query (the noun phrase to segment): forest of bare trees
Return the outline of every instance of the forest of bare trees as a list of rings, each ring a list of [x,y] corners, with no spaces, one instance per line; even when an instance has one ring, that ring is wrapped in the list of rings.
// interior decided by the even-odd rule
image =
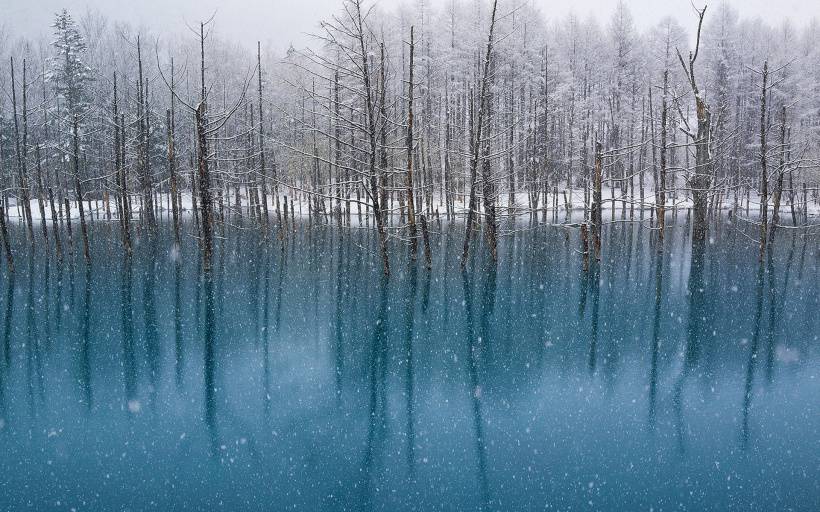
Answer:
[[[393,10],[349,0],[318,25],[310,46],[279,55],[259,45],[251,50],[219,38],[219,16],[191,27],[191,34],[160,34],[90,13],[56,13],[50,39],[31,40],[7,26],[0,35],[0,235],[7,268],[31,245],[46,245],[57,258],[72,250],[91,260],[88,241],[98,230],[116,230],[126,252],[135,250],[135,237],[161,229],[198,239],[206,269],[215,237],[231,228],[262,229],[271,244],[284,244],[291,232],[304,226],[374,227],[384,272],[390,274],[391,251],[430,262],[432,232],[443,222],[464,222],[462,268],[475,250],[486,250],[496,260],[498,240],[521,222],[562,226],[577,232],[586,261],[601,257],[601,228],[608,222],[635,221],[662,239],[668,215],[688,220],[695,240],[706,240],[712,220],[725,216],[755,236],[761,250],[775,240],[775,229],[804,227],[817,210],[820,127],[820,24],[770,26],[760,19],[748,20],[728,5],[693,8],[690,20],[663,19],[649,29],[639,30],[622,1],[608,19],[549,18],[526,3],[448,1],[434,9],[422,3]]]

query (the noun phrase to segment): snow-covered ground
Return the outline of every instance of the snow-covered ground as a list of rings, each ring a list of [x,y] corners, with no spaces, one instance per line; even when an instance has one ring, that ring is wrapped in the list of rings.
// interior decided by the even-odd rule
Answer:
[[[608,187],[603,187],[602,194],[604,211],[610,211],[614,208],[616,213],[622,209],[638,211],[642,208],[647,212],[655,207],[654,192],[650,189],[645,189],[643,204],[638,197],[634,201],[629,197],[621,196],[617,188],[614,192]],[[557,211],[558,215],[566,214],[568,201],[575,212],[584,210],[584,189],[574,189],[570,192],[565,189],[558,189]],[[107,220],[105,202],[100,199],[83,202],[87,220]],[[308,218],[309,198],[307,194],[297,192],[296,195],[288,195],[288,200],[293,202],[296,217]],[[677,198],[668,196],[666,205],[667,211],[684,210],[692,207],[692,201],[682,191]],[[518,192],[515,196],[515,211],[517,215],[526,216],[530,215],[528,192]],[[17,202],[15,198],[9,198],[9,221],[18,222],[22,221],[22,205]],[[509,211],[509,194],[501,191],[497,200],[497,206],[500,215],[507,215]],[[193,211],[191,192],[182,192],[182,215],[190,215]],[[749,216],[756,216],[760,206],[760,196],[754,193],[749,196],[748,206]],[[462,214],[466,211],[468,198],[459,193],[454,201],[457,214]],[[820,217],[820,206],[809,197],[808,213],[809,219]],[[445,209],[440,192],[436,192],[433,197],[433,211],[438,210],[443,217]],[[727,211],[733,208],[735,199],[733,194],[729,193],[728,197],[723,197],[720,210]],[[168,213],[169,198],[167,193],[157,194],[160,201],[160,211]],[[781,200],[781,218],[790,215],[790,206],[786,195]],[[41,217],[38,202],[35,198],[31,203],[32,218],[38,222]],[[76,201],[71,201],[71,219],[79,219],[79,208]],[[746,195],[738,198],[740,214],[745,214],[747,207]],[[551,191],[548,197],[547,211],[552,212],[556,209],[554,201],[555,196]],[[243,215],[247,215],[248,195],[244,190],[241,197],[243,209]],[[109,206],[112,218],[116,220],[116,208],[112,196]],[[139,215],[139,200],[133,200],[132,204],[134,217]],[[352,217],[357,217],[357,203],[351,202]],[[542,194],[539,200],[538,211],[542,212],[545,207]],[[46,201],[45,206],[46,219],[51,220],[51,211]],[[398,215],[398,201],[392,201],[393,214]],[[268,196],[269,210],[273,210],[275,198]],[[224,199],[233,205],[234,197],[232,193],[230,197]],[[368,208],[362,204],[362,215],[367,214]],[[422,205],[417,205],[417,211],[423,211]],[[769,202],[771,215],[772,202],[771,197]]]

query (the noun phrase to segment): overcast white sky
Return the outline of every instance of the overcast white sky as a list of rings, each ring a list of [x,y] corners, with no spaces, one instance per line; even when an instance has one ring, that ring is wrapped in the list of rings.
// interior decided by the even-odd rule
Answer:
[[[185,30],[185,21],[192,22],[210,17],[213,12],[217,12],[217,29],[222,35],[236,39],[249,46],[260,40],[271,43],[275,49],[284,50],[291,42],[296,46],[304,45],[309,40],[304,33],[315,31],[318,21],[329,13],[337,12],[342,0],[0,0],[0,22],[10,26],[16,34],[36,35],[48,31],[54,13],[65,6],[77,17],[88,8],[97,9],[110,18],[140,23],[162,32]],[[820,19],[820,0],[728,0],[739,9],[742,17],[761,17],[776,25],[788,17],[799,24],[814,17]],[[672,15],[689,24],[693,16],[690,0],[626,0],[639,26],[645,27],[653,24],[665,15]],[[593,12],[602,20],[607,20],[617,0],[532,0],[547,17],[562,16],[572,11],[582,17]],[[396,5],[404,0],[376,0],[386,6]],[[431,0],[435,4],[445,0]],[[712,0],[712,5],[722,0]]]

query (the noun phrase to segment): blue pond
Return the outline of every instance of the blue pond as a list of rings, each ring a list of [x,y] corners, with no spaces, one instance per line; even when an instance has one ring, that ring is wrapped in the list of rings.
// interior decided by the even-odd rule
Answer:
[[[41,249],[27,250],[21,230],[15,243],[17,274],[0,273],[0,510],[654,510],[820,510],[820,279],[817,234],[783,229],[765,262],[740,227],[719,223],[708,243],[693,248],[684,222],[671,226],[661,252],[645,226],[615,223],[605,229],[602,262],[583,272],[577,231],[521,225],[501,239],[498,265],[493,270],[481,246],[464,273],[458,264],[463,234],[460,227],[435,226],[432,270],[409,263],[397,241],[393,247],[393,276],[383,279],[372,231],[301,226],[285,245],[261,237],[255,229],[232,229],[216,242],[213,270],[204,273],[195,240],[188,236],[178,254],[165,229],[155,236],[141,235],[131,258],[125,257],[109,227],[92,225],[92,264],[86,267],[76,240],[74,256],[60,264]]]

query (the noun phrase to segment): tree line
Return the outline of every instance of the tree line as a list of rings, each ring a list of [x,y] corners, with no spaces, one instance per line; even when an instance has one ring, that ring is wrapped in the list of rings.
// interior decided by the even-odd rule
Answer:
[[[773,26],[743,18],[727,4],[692,9],[691,34],[675,19],[665,18],[646,30],[638,30],[625,3],[620,1],[607,21],[573,16],[551,21],[529,3],[452,1],[435,9],[422,2],[388,11],[359,0],[345,0],[338,11],[320,23],[309,46],[279,55],[259,45],[251,51],[218,36],[216,19],[204,20],[185,35],[159,35],[88,12],[76,21],[66,9],[55,15],[52,41],[0,36],[0,235],[8,269],[27,244],[48,244],[57,258],[77,249],[90,261],[89,239],[97,229],[117,229],[126,254],[134,250],[134,238],[161,229],[198,239],[205,268],[210,266],[213,241],[225,229],[262,229],[271,243],[285,243],[302,218],[309,225],[374,226],[384,273],[390,274],[390,252],[397,249],[430,265],[433,223],[464,220],[462,269],[474,250],[487,250],[495,262],[499,238],[516,229],[516,220],[577,228],[586,268],[601,257],[601,226],[616,219],[640,222],[662,242],[667,216],[684,211],[690,219],[693,243],[707,240],[709,224],[726,212],[733,222],[756,226],[761,258],[779,228],[805,226],[818,202],[818,122],[820,70],[819,24]],[[24,227],[24,240],[12,236],[15,221]]]

